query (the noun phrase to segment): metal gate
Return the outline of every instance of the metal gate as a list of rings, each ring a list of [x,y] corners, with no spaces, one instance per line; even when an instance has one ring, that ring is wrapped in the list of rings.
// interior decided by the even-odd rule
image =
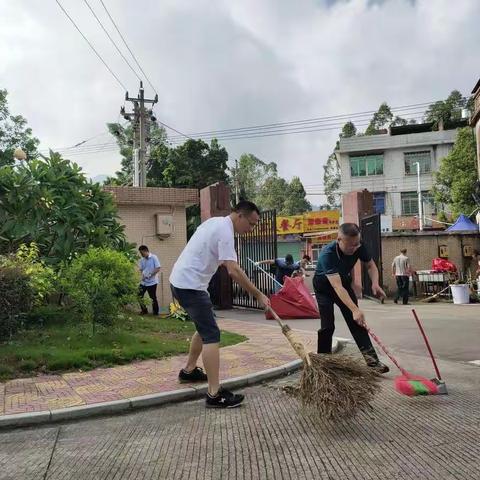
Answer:
[[[362,241],[366,246],[377,266],[379,273],[379,282],[381,286],[383,284],[382,263],[381,232],[381,225],[380,214],[375,214],[364,218],[360,221],[360,225]],[[362,275],[363,295],[367,297],[373,297],[371,282],[366,265],[362,265]]]
[[[261,292],[268,296],[275,292],[275,287],[273,277],[264,273],[257,267],[252,262],[277,258],[276,215],[275,210],[261,212],[260,219],[258,223],[251,233],[240,235],[236,235],[235,242],[239,265],[245,272],[249,278]],[[252,308],[260,308],[254,298],[249,295],[246,291],[233,281],[233,305]],[[264,270],[269,271],[270,267],[267,265],[261,265]]]

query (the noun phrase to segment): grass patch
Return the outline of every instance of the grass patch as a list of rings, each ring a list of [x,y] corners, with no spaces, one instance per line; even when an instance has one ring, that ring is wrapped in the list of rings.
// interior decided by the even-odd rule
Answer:
[[[97,327],[96,335],[92,335],[90,325],[79,322],[74,312],[64,309],[48,307],[38,310],[27,319],[26,327],[15,335],[11,340],[0,344],[0,380],[31,376],[37,373],[57,373],[75,370],[87,370],[99,367],[107,367],[152,358],[158,359],[188,352],[190,339],[195,330],[192,322],[183,322],[174,319],[123,313],[115,321],[115,325],[110,327]],[[246,341],[246,337],[227,331],[222,331],[221,340],[221,347]]]

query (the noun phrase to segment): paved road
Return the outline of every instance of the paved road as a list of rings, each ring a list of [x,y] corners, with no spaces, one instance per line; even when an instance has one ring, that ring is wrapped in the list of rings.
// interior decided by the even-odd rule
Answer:
[[[393,391],[392,374],[385,379],[382,391],[372,404],[372,410],[362,413],[355,419],[335,424],[301,412],[297,403],[279,388],[286,382],[292,382],[295,378],[246,389],[247,402],[242,408],[226,411],[206,410],[201,401],[173,405],[120,416],[97,418],[79,422],[0,432],[0,480],[28,480],[143,479],[190,480],[313,479],[372,480],[377,479],[476,480],[480,478],[479,408],[480,368],[455,362],[441,362],[450,388],[450,396],[406,398]],[[421,371],[428,367],[423,358],[406,355],[406,366]]]
[[[435,354],[441,358],[466,362],[480,359],[480,304],[462,305],[456,305],[444,303],[418,304],[411,306],[396,305],[391,302],[382,305],[370,300],[360,301],[361,307],[365,313],[368,324],[380,337],[389,346],[398,351],[424,356],[426,352],[424,344],[412,315],[411,308],[415,308],[425,328]],[[229,311],[217,311],[218,316],[225,316],[229,318],[262,323],[271,323],[260,314],[249,310],[240,310],[236,309]],[[319,327],[319,320],[292,320],[288,323],[295,328],[312,331],[317,331]],[[350,334],[342,317],[340,311],[336,308],[336,336],[350,338]]]

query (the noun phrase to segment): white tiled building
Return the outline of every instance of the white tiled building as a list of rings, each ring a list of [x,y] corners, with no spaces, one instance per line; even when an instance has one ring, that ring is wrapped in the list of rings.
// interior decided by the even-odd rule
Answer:
[[[368,136],[358,136],[340,139],[339,148],[336,152],[341,171],[341,194],[357,190],[367,189],[374,194],[375,212],[398,217],[418,216],[417,175],[416,162],[420,163],[420,177],[425,217],[430,217],[437,213],[429,192],[433,185],[433,172],[437,170],[441,161],[452,149],[457,133],[457,129],[431,131],[431,124],[392,127],[388,133]]]

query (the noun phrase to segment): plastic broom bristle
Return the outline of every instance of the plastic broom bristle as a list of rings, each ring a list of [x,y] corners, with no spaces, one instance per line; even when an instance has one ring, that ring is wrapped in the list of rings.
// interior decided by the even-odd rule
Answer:
[[[415,376],[406,376],[402,375],[395,379],[395,389],[400,393],[409,396],[432,395],[438,394],[438,386],[431,381],[423,377]]]

